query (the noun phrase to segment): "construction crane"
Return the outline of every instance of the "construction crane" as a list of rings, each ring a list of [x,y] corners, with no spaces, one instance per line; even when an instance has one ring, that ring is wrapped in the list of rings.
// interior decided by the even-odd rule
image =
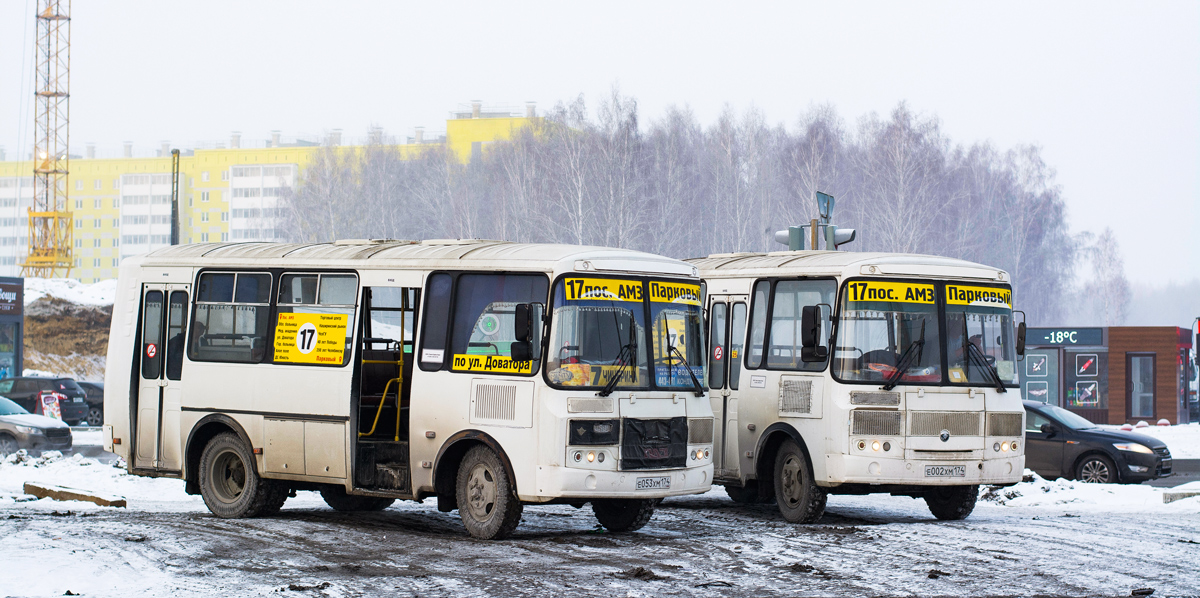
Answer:
[[[39,0],[36,18],[36,79],[35,144],[33,157],[34,173],[34,191],[33,204],[29,211],[28,253],[22,268],[22,276],[48,278],[58,276],[68,277],[73,266],[72,214],[69,210],[68,185],[69,168],[68,101],[70,46],[70,0]]]

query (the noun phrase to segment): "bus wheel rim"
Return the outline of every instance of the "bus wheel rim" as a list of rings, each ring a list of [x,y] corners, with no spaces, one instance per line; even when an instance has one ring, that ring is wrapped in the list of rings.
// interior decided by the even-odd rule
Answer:
[[[242,494],[245,488],[246,480],[246,470],[245,465],[240,457],[232,451],[224,451],[214,461],[212,475],[214,491],[220,500],[227,503],[235,502]]]
[[[782,488],[784,500],[790,505],[794,505],[800,502],[802,491],[802,477],[800,461],[794,456],[788,456],[785,460],[782,469]]]
[[[488,519],[494,511],[497,496],[495,476],[491,470],[483,464],[476,464],[470,471],[467,482],[467,508],[473,518],[480,522]]]

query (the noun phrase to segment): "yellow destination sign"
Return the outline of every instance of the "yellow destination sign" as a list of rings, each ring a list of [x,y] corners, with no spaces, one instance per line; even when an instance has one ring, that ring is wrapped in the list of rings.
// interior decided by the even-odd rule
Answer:
[[[639,302],[643,300],[642,281],[632,280],[591,278],[565,278],[563,282],[567,301],[622,301]]]
[[[301,363],[339,365],[343,363],[345,350],[348,315],[342,314],[279,313],[274,340],[274,361],[278,363]]]
[[[851,282],[847,286],[848,300],[854,302],[889,302],[931,304],[935,303],[934,285],[913,283],[867,280]]]
[[[696,284],[650,281],[650,301],[700,306],[700,286]]]
[[[509,373],[528,374],[532,372],[532,361],[515,361],[508,357],[491,355],[455,354],[453,360],[452,369],[456,371],[465,371],[499,373]]]
[[[946,284],[947,303],[953,305],[970,305],[996,307],[1011,309],[1011,290],[1007,288],[969,286]]]
[[[628,385],[637,384],[637,369],[631,366],[623,368],[619,365],[567,364],[563,364],[561,368],[548,372],[548,376],[551,381],[562,386],[605,386],[621,369],[621,381],[617,384]]]

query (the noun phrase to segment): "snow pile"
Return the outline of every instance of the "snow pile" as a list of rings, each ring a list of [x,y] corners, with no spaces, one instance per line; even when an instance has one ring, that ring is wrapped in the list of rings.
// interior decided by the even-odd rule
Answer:
[[[1127,511],[1144,512],[1153,511],[1200,514],[1200,497],[1163,504],[1163,493],[1167,489],[1141,485],[1093,484],[1063,479],[1047,480],[1026,469],[1026,478],[1031,480],[1008,487],[982,487],[979,499],[984,504],[1014,507],[1078,507],[1081,512],[1116,512]]]
[[[7,456],[0,463],[0,504],[29,500],[23,490],[24,482],[39,482],[125,497],[133,505],[135,501],[152,502],[193,502],[200,499],[184,492],[183,480],[144,477],[131,475],[123,469],[124,463],[119,461],[111,465],[105,465],[93,459],[77,454],[65,457],[59,451],[47,451],[37,458],[31,457],[23,450]],[[60,504],[43,498],[40,502]]]
[[[1167,426],[1155,426],[1152,421],[1150,426],[1143,428],[1134,428],[1133,433],[1140,434],[1157,438],[1167,444],[1173,458],[1178,459],[1200,459],[1200,424],[1191,424]],[[1100,427],[1112,430],[1119,430],[1119,426],[1105,425]]]
[[[97,306],[112,306],[115,300],[117,283],[115,279],[102,281],[92,284],[85,284],[75,280],[58,278],[54,279],[26,278],[24,282],[24,302],[27,306],[39,299],[46,296],[54,296],[78,305]]]

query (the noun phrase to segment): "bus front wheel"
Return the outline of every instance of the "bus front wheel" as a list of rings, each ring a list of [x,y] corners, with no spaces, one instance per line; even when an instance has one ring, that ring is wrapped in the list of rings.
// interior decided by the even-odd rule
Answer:
[[[931,513],[939,520],[963,520],[973,511],[978,495],[978,485],[971,486],[956,486],[936,487],[932,488],[925,494],[924,498]]]
[[[481,539],[501,539],[511,534],[519,524],[523,508],[515,494],[514,487],[499,457],[488,447],[480,445],[472,448],[465,455],[459,467],[456,483],[456,494],[459,513],[465,527],[471,536]]]
[[[813,523],[820,519],[826,506],[827,494],[824,489],[818,486],[813,478],[812,468],[806,454],[795,441],[788,439],[783,442],[776,455],[774,475],[774,481],[776,501],[781,513],[786,520],[793,523]]]
[[[600,524],[611,532],[618,533],[635,531],[645,526],[651,519],[655,506],[659,501],[655,499],[597,499],[592,502],[593,511]]]
[[[279,511],[288,497],[288,489],[277,482],[263,479],[257,472],[251,451],[234,432],[225,432],[212,438],[205,447],[200,462],[200,489],[205,504],[214,515],[223,518],[244,518],[272,514]]]

